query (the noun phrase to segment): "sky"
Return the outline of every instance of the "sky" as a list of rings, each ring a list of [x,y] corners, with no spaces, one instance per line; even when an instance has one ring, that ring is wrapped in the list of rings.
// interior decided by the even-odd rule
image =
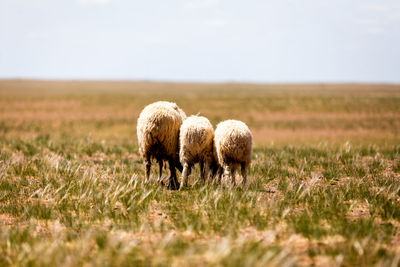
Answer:
[[[0,0],[0,78],[68,79],[91,80],[138,80],[224,82],[353,82],[400,83],[400,0],[251,0],[247,1],[225,0]]]

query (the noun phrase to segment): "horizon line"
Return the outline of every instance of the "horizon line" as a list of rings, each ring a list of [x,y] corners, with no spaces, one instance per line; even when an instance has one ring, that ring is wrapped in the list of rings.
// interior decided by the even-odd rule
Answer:
[[[72,78],[68,79],[62,78],[50,78],[8,77],[0,77],[0,82],[9,81],[23,81],[30,82],[28,81],[45,82],[112,82],[145,83],[159,83],[182,84],[243,84],[266,85],[274,85],[278,84],[283,85],[296,85],[300,84],[309,85],[347,85],[345,84],[354,85],[389,85],[400,86],[400,82],[372,81],[356,81],[352,80],[346,81],[259,81],[237,80],[211,80],[207,81],[201,80],[186,80],[150,79],[116,79],[112,78],[104,79],[80,78]]]

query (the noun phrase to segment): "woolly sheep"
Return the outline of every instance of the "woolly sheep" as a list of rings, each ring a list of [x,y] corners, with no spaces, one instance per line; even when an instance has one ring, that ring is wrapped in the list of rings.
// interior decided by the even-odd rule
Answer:
[[[146,176],[146,180],[150,178],[151,160],[154,159],[159,163],[159,176],[158,181],[162,182],[162,174],[163,160],[168,161],[169,164],[170,174],[168,186],[169,189],[179,189],[179,183],[176,176],[175,168],[182,170],[179,160],[179,133],[180,127],[184,119],[186,119],[186,115],[175,103],[163,101],[158,101],[147,106],[143,109],[139,116],[137,124],[137,131],[139,150],[140,155],[144,158],[145,162]]]
[[[236,185],[235,176],[235,172],[239,165],[241,166],[241,173],[243,177],[243,184],[246,184],[247,176],[247,168],[250,164],[251,160],[252,146],[252,135],[246,124],[240,121],[234,120],[227,120],[218,124],[215,133],[215,143],[219,164],[224,168],[224,177],[228,178],[230,172],[232,176],[232,183]]]
[[[200,167],[201,179],[205,182],[205,166],[208,174],[210,170],[215,176],[216,169],[218,168],[216,154],[214,151],[214,146],[213,142],[214,138],[214,130],[212,125],[208,119],[202,116],[190,116],[182,123],[180,130],[180,152],[179,154],[181,163],[183,167],[181,186],[180,189],[186,187],[188,182],[188,177],[194,164],[199,163]]]

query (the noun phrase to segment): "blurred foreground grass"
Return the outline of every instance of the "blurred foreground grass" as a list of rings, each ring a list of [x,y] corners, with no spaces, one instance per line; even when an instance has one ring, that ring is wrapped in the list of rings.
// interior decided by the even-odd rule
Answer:
[[[216,265],[220,266],[311,265],[398,265],[400,257],[400,87],[385,85],[260,85],[238,84],[192,84],[81,82],[0,81],[0,265],[22,265],[37,266],[62,264],[67,266],[86,265]],[[137,151],[136,119],[141,109],[149,103],[160,99],[175,101],[189,114],[200,113],[210,118],[214,125],[221,120],[233,118],[245,121],[254,133],[255,145],[248,187],[231,188],[227,182],[221,186],[200,184],[198,170],[189,179],[193,186],[184,192],[167,191],[154,183],[144,183],[143,167]]]

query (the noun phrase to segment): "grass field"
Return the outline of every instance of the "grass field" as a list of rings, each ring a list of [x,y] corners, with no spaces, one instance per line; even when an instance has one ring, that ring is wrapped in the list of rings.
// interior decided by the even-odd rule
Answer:
[[[337,85],[177,84],[173,83],[125,82],[55,82],[2,80],[0,87],[0,265],[45,266],[117,265],[198,266],[266,266],[316,265],[321,266],[399,266],[400,260],[400,86],[343,84]],[[136,137],[136,119],[143,106],[158,100],[176,101],[188,114],[203,114],[215,125],[221,120],[234,118],[245,121],[253,132],[254,140],[253,162],[250,169],[248,185],[233,188],[226,182],[220,185],[200,183],[198,168],[190,178],[191,188],[182,192],[168,191],[154,182],[144,183],[143,161],[139,158]]]

